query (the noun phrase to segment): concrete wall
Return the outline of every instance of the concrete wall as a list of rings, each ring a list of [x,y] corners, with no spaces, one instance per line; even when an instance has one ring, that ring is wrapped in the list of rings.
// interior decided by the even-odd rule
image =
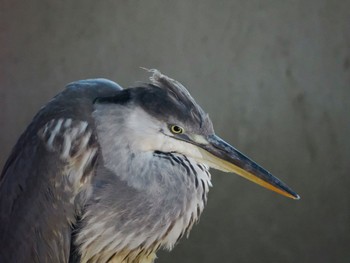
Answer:
[[[292,201],[254,185],[236,176],[213,172],[213,188],[209,196],[209,202],[199,225],[194,228],[189,239],[183,241],[170,253],[160,253],[158,262],[346,262],[350,257],[350,161],[350,2],[338,0],[282,1],[271,0],[249,1],[242,0],[164,1],[93,1],[37,1],[1,0],[0,5],[0,164],[3,164],[17,138],[39,108],[70,81],[94,77],[108,77],[127,87],[138,80],[147,80],[147,74],[138,67],[157,68],[184,83],[196,99],[211,116],[218,134],[292,186],[303,198],[299,201]]]

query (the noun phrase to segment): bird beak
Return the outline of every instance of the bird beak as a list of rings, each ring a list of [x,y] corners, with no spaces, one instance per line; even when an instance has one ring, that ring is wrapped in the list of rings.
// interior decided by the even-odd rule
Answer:
[[[284,183],[269,172],[231,146],[216,135],[211,135],[206,138],[207,143],[203,143],[203,139],[200,144],[198,140],[197,141],[198,145],[204,160],[207,164],[213,168],[228,172],[233,172],[253,182],[266,188],[293,199],[300,199],[299,195],[296,193]]]

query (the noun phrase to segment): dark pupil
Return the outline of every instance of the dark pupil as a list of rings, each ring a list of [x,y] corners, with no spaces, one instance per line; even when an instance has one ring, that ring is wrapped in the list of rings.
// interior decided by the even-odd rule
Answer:
[[[181,132],[181,128],[178,126],[174,126],[173,128],[174,132],[178,133]]]

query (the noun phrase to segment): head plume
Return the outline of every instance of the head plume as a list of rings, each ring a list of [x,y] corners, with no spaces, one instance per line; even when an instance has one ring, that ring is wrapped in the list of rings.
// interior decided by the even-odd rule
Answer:
[[[213,128],[210,120],[208,116],[196,102],[185,87],[179,82],[163,74],[157,69],[146,69],[147,71],[152,73],[152,76],[150,78],[151,83],[147,85],[158,88],[159,88],[167,94],[170,103],[164,104],[164,107],[171,107],[171,105],[177,105],[176,109],[171,113],[176,115],[176,112],[179,117],[182,115],[183,119],[187,119],[189,121],[194,121],[199,124],[200,128],[206,127],[209,131]]]

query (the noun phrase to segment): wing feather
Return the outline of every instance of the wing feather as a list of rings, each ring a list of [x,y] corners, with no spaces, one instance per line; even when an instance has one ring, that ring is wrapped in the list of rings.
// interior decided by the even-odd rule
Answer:
[[[93,110],[93,101],[99,97],[113,96],[121,90],[119,86],[111,81],[100,79],[95,79],[70,83],[66,89],[55,97],[46,105],[38,113],[17,142],[4,167],[0,177],[0,262],[46,262],[59,263],[75,259],[69,254],[76,249],[71,247],[72,230],[90,193],[90,180],[94,173],[99,154],[99,147],[94,131],[94,124],[91,114]]]
[[[98,148],[96,141],[90,128],[86,122],[60,118],[52,120],[39,130],[33,140],[22,148],[17,148],[13,155],[12,162],[7,167],[2,177],[0,195],[1,221],[0,232],[1,262],[68,262],[71,236],[71,226],[75,223],[76,217],[82,205],[80,201],[86,199],[89,191],[89,180],[94,170]],[[6,253],[4,252],[20,250],[21,253]]]

